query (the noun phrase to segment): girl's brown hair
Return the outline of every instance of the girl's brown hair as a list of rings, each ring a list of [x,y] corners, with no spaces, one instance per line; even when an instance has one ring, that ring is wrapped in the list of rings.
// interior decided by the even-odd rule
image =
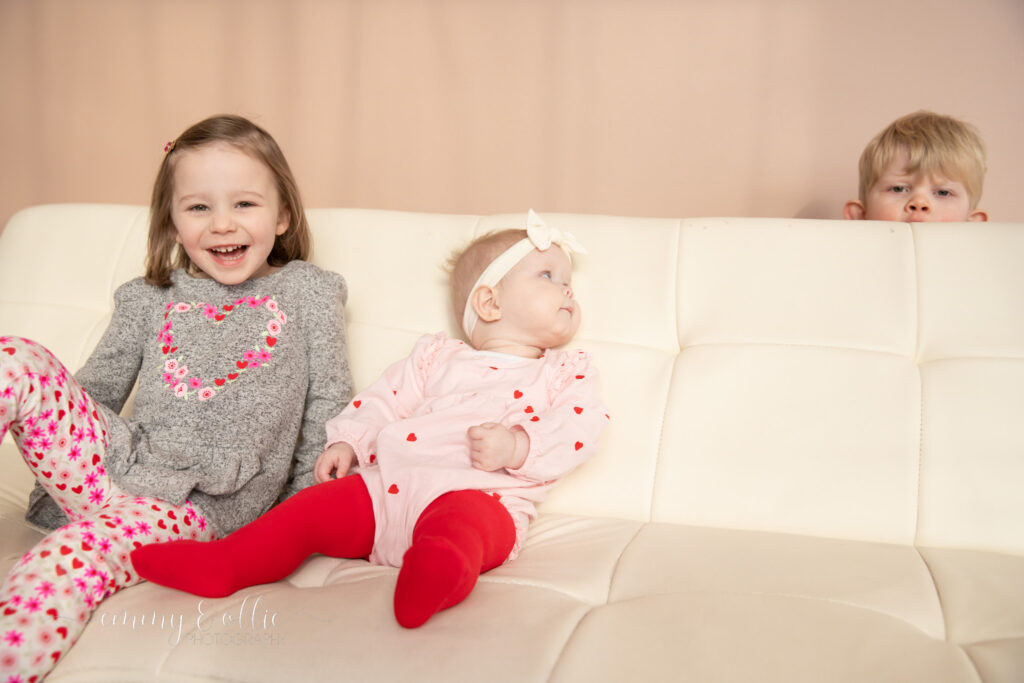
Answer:
[[[160,167],[154,184],[150,207],[150,219],[145,276],[146,281],[156,286],[167,286],[171,284],[170,273],[176,268],[183,268],[193,273],[198,270],[185,251],[176,241],[177,232],[171,216],[174,174],[177,159],[183,151],[192,150],[215,143],[226,143],[264,163],[273,175],[282,206],[289,216],[288,229],[277,237],[267,260],[271,266],[280,267],[293,260],[306,260],[310,254],[311,234],[297,185],[288,163],[276,142],[265,130],[243,117],[234,115],[218,115],[206,119],[190,127],[169,145]]]

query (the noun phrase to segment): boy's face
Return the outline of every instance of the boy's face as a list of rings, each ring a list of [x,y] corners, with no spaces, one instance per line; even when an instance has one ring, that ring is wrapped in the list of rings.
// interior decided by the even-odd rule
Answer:
[[[867,190],[864,203],[855,200],[847,203],[843,210],[846,219],[856,219],[913,222],[931,221],[938,222],[986,221],[988,215],[983,211],[971,210],[969,197],[963,182],[940,176],[907,172],[907,151],[900,151],[883,171],[873,186]]]

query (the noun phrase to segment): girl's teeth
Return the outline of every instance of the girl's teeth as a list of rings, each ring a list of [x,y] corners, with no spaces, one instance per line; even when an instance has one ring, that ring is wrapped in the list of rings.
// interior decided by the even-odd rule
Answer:
[[[240,258],[244,254],[247,247],[243,246],[236,246],[230,247],[211,248],[210,251],[216,255],[227,258]]]

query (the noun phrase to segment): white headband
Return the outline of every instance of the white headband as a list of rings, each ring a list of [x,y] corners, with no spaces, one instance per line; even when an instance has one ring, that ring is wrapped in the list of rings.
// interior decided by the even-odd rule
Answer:
[[[553,244],[559,246],[571,257],[572,253],[588,253],[572,234],[547,226],[544,221],[530,208],[527,218],[527,237],[514,244],[492,261],[481,274],[471,289],[465,307],[462,323],[462,327],[467,339],[471,339],[472,333],[479,319],[472,305],[472,294],[481,286],[493,287],[520,261],[533,250],[545,251]]]

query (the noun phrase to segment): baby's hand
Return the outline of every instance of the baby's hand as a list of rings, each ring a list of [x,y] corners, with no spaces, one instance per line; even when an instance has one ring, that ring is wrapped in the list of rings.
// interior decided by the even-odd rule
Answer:
[[[318,456],[314,466],[314,482],[321,483],[330,480],[333,472],[337,479],[345,476],[355,459],[355,452],[349,444],[342,442],[338,442],[330,446]]]
[[[521,467],[525,461],[529,450],[529,436],[521,429],[510,430],[497,423],[488,422],[468,428],[467,432],[470,442],[470,452],[472,467],[486,471],[494,471],[504,468],[515,469]]]

